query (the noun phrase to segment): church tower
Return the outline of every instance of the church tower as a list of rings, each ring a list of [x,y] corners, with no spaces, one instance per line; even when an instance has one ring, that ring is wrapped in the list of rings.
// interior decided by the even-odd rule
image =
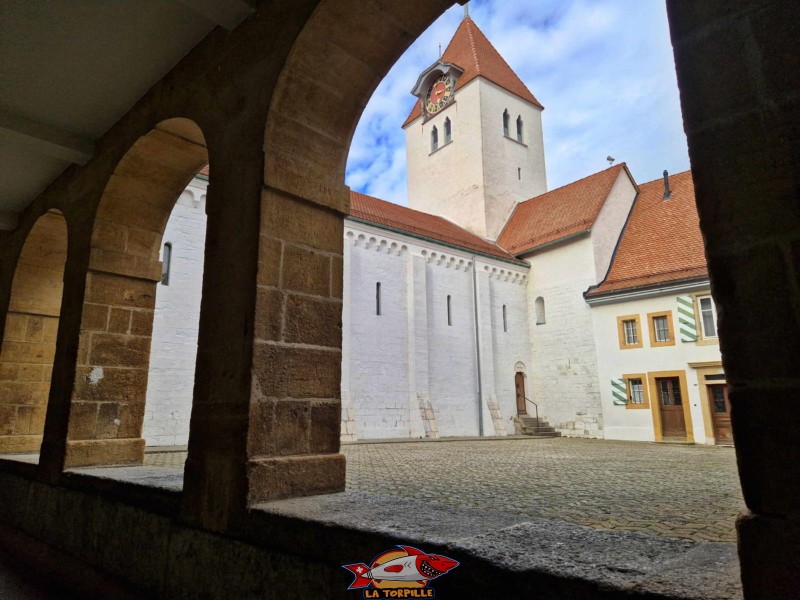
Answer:
[[[465,15],[446,50],[439,60],[422,73],[412,91],[419,99],[405,122],[409,206],[414,209],[446,217],[473,232],[493,240],[497,238],[516,203],[546,192],[546,183],[541,116],[543,107],[509,66],[469,16]]]

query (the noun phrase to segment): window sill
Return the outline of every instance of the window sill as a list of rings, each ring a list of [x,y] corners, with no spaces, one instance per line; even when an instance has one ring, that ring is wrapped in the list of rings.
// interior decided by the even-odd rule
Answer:
[[[637,410],[650,409],[650,408],[649,404],[633,404],[629,403],[626,405],[626,409],[633,410]]]
[[[717,338],[698,338],[695,342],[696,344],[701,346],[712,345],[719,345],[719,339]]]
[[[438,152],[444,148],[452,144],[453,143],[452,138],[450,141],[443,144],[430,152],[429,155],[430,156]]]
[[[508,135],[504,134],[504,138],[513,142],[517,144],[527,148],[528,146],[526,143],[522,142],[515,138]]]

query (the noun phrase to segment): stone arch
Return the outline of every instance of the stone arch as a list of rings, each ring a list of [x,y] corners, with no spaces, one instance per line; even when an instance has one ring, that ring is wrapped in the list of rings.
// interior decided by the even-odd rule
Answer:
[[[75,382],[71,398],[65,466],[113,463],[139,463],[143,460],[144,442],[141,436],[148,374],[150,345],[157,283],[161,280],[162,268],[159,255],[163,233],[175,202],[192,178],[209,161],[203,134],[193,120],[174,118],[163,121],[133,144],[118,163],[105,186],[94,221],[82,312]]]
[[[379,0],[322,0],[304,26],[281,73],[270,105],[265,137],[265,172],[268,185],[325,206],[330,206],[346,214],[349,204],[349,192],[344,184],[345,167],[351,139],[364,108],[379,82],[410,44],[437,18],[453,4],[453,0],[434,0],[423,2],[386,3]]]
[[[47,407],[63,293],[63,278],[67,255],[68,237],[66,220],[60,211],[53,209],[39,217],[28,234],[18,259],[11,286],[11,294],[0,349],[0,453],[38,452],[41,444]]]

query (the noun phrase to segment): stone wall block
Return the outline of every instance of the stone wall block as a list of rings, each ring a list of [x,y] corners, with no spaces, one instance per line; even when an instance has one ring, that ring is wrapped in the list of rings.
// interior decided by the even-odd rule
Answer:
[[[118,432],[120,420],[120,409],[119,404],[112,402],[104,402],[99,405],[97,419],[97,425],[95,439],[103,439],[116,438]]]
[[[273,456],[275,453],[276,399],[259,399],[251,402],[250,409],[248,431],[248,456]]]
[[[127,439],[85,440],[78,440],[70,439],[67,443],[67,448],[65,460],[65,468],[75,468],[84,466],[126,464],[142,464],[144,456],[145,440],[140,438],[125,438]]]
[[[135,310],[131,312],[130,329],[130,333],[133,335],[148,336],[148,337],[152,335],[153,323],[154,315],[152,310]]]
[[[0,435],[12,435],[15,431],[16,417],[17,407],[15,406],[4,403],[0,405]]]
[[[280,280],[280,270],[282,250],[282,245],[281,241],[262,235],[259,242],[259,259],[257,280],[257,284],[265,286],[278,287]]]
[[[73,440],[92,439],[95,434],[97,422],[98,404],[91,402],[79,402],[73,401],[71,405],[69,420],[69,438]]]
[[[131,314],[130,310],[111,307],[107,329],[108,332],[115,333],[128,333],[130,328]]]
[[[341,492],[345,487],[345,457],[340,454],[326,454],[250,460],[248,467],[250,484],[249,502],[263,502],[294,497]]]
[[[793,388],[760,388],[756,387],[734,388],[730,391],[731,413],[740,477],[747,506],[756,513],[777,516],[781,515],[800,514],[800,455],[800,438],[790,433],[800,426],[800,386]]]
[[[261,231],[263,235],[279,238],[287,242],[311,247],[315,249],[327,252],[341,254],[343,246],[343,217],[334,211],[292,198],[275,190],[264,190],[262,197]]]
[[[114,401],[124,403],[144,403],[145,394],[148,378],[148,370],[138,369],[102,367],[102,375],[97,367],[77,367],[73,397],[80,400],[100,402],[107,401]]]
[[[310,420],[311,409],[308,401],[298,400],[280,400],[276,403],[273,434],[275,438],[275,454],[281,456],[303,454],[307,454],[309,450]]]
[[[279,341],[281,338],[283,318],[284,294],[278,290],[259,288],[257,292],[255,327],[255,338],[262,340]]]
[[[93,304],[85,303],[83,309],[83,314],[81,326],[84,331],[106,331],[108,323],[109,305]]]
[[[125,249],[125,253],[135,256],[149,259],[154,261],[158,261],[161,243],[162,234],[159,232],[134,228],[128,228],[127,241]]]
[[[335,300],[326,300],[304,296],[288,295],[286,304],[284,341],[291,343],[298,343],[337,348],[341,348],[342,334],[342,303]]]
[[[320,296],[328,296],[330,285],[330,260],[328,255],[321,254],[302,248],[285,245],[283,253],[282,278],[282,287],[287,290]]]
[[[309,451],[313,454],[319,454],[338,453],[340,448],[341,420],[341,402],[315,402],[311,404]]]
[[[25,332],[27,328],[27,322],[28,316],[24,314],[15,313],[9,310],[6,319],[4,334],[4,340],[19,341],[23,341],[25,336]],[[2,352],[5,352],[4,347]]]
[[[154,309],[155,305],[156,286],[154,281],[149,281],[105,273],[99,273],[91,272],[85,300],[86,302],[121,307]]]
[[[150,338],[111,334],[95,334],[92,339],[89,359],[91,364],[115,367],[126,367],[147,370],[149,365],[150,343]]]
[[[265,397],[282,398],[338,398],[340,394],[341,353],[334,351],[321,351],[303,348],[287,347],[265,344],[257,344],[254,349],[254,358],[253,371],[261,392]]]

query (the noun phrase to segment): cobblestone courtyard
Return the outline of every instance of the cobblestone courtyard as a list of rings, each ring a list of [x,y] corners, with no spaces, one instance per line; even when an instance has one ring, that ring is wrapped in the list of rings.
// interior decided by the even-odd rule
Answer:
[[[744,506],[738,481],[733,448],[570,439],[546,440],[530,439],[360,444],[344,445],[341,450],[347,457],[347,488],[351,491],[365,491],[387,496],[422,499],[436,504],[551,518],[601,529],[636,531],[674,538],[735,542],[735,517]],[[147,454],[146,465],[181,466],[186,454],[174,453]]]

